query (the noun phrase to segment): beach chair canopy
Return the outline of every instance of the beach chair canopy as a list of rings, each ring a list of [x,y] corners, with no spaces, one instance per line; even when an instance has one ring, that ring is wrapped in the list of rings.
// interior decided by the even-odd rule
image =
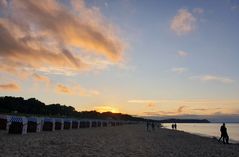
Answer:
[[[8,130],[9,126],[11,122],[10,121],[11,117],[8,115],[1,115],[0,113],[0,130]]]
[[[75,119],[72,119],[72,122],[78,123],[79,121]]]
[[[45,122],[49,122],[53,123],[55,121],[51,118],[44,118],[43,121]]]
[[[11,117],[10,115],[1,115],[0,113],[0,119],[7,119],[5,120],[10,121]]]
[[[28,122],[33,122],[37,123],[37,118],[33,117],[29,117],[27,118]]]
[[[29,122],[40,123],[41,121],[41,119],[36,117],[28,117],[27,120]]]
[[[26,124],[27,122],[26,118],[24,117],[12,116],[10,120],[10,122],[16,122]]]
[[[71,123],[72,121],[72,119],[70,119],[66,118],[65,120],[64,118],[64,122],[68,122]]]
[[[64,121],[60,118],[55,118],[55,122],[62,123]]]

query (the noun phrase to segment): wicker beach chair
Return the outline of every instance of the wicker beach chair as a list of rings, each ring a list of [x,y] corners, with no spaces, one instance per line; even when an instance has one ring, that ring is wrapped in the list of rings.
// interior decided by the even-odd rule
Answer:
[[[10,122],[11,122],[10,126],[9,127],[8,133],[11,134],[26,134],[27,132],[27,119],[25,117],[11,116]]]

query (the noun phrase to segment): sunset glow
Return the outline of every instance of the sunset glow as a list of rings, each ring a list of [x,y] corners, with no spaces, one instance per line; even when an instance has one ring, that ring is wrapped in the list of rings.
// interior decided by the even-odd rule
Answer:
[[[120,113],[120,110],[114,107],[108,106],[101,106],[93,108],[98,112],[102,112],[100,113],[105,112],[109,112],[116,113]]]

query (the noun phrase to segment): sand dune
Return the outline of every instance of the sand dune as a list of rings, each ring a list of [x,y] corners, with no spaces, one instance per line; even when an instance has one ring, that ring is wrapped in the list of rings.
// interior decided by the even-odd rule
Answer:
[[[157,129],[153,132],[145,132],[145,125],[124,125],[126,126],[99,128],[93,128],[73,130],[69,130],[50,132],[33,133],[25,135],[10,135],[0,131],[0,156],[5,157],[17,157],[21,156],[38,157],[44,156],[54,157],[67,156],[71,157],[86,156],[104,156],[109,157],[113,156],[122,157],[126,156],[137,157],[152,157],[156,156],[161,157],[232,157],[239,157],[239,145],[227,145],[219,144],[216,140],[198,136],[178,131],[163,129]]]

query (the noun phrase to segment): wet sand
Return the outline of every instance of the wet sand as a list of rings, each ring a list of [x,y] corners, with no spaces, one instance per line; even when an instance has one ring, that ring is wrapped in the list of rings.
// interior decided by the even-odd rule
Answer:
[[[24,135],[10,135],[4,132],[0,131],[0,156],[3,157],[54,157],[68,156],[68,157],[91,156],[109,157],[113,156],[122,157],[128,156],[135,157],[211,157],[239,157],[239,145],[227,145],[219,144],[215,139],[202,137],[179,131],[175,131],[166,129],[157,129],[153,132],[147,132],[144,125],[127,125],[123,126],[100,128],[92,128],[73,130],[69,130],[50,132],[32,133]]]

